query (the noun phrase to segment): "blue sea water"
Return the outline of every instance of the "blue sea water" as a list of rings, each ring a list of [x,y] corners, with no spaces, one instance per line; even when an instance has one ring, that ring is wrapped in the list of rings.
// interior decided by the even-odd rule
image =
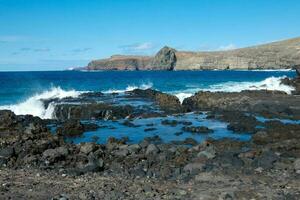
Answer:
[[[279,90],[289,93],[294,89],[281,83],[282,77],[296,77],[295,71],[170,71],[112,71],[92,72],[70,71],[52,71],[50,72],[0,72],[0,109],[9,109],[18,114],[30,114],[44,118],[51,118],[53,110],[51,107],[45,108],[42,100],[69,97],[76,97],[85,92],[90,91],[94,91],[106,93],[112,93],[116,92],[121,93],[138,88],[144,89],[151,88],[175,95],[181,100],[192,95],[196,92],[202,90],[215,92],[219,91],[236,92],[244,90],[256,90],[260,89]],[[84,133],[83,137],[75,138],[69,138],[68,141],[76,143],[92,141],[98,138],[96,142],[101,143],[105,143],[108,138],[112,136],[118,138],[125,137],[129,137],[130,143],[136,143],[141,141],[145,137],[160,136],[163,142],[182,141],[189,137],[199,142],[209,137],[217,139],[224,138],[228,138],[242,140],[248,140],[252,137],[248,133],[240,134],[227,130],[227,123],[204,118],[206,116],[202,114],[191,113],[179,116],[170,116],[163,118],[133,119],[133,123],[138,126],[133,128],[123,125],[122,120],[118,121],[108,121],[100,120],[92,122],[102,126],[97,130]],[[160,123],[165,119],[186,120],[192,123],[193,126],[206,126],[214,131],[208,134],[193,134],[182,130],[182,124],[175,127],[169,127]],[[151,128],[146,124],[153,124],[153,130],[144,130]],[[183,132],[180,134],[174,134],[179,132]],[[140,102],[144,104],[148,102]]]
[[[178,95],[178,97],[183,98],[192,94],[200,90],[221,91],[239,91],[245,89],[275,89],[290,90],[279,85],[279,78],[284,76],[293,77],[297,74],[293,71],[170,71],[112,71],[92,72],[70,71],[45,71],[43,72],[0,72],[0,105],[11,105],[23,102],[27,99],[37,94],[40,94],[46,91],[50,91],[54,88],[60,88],[65,91],[71,90],[80,91],[100,91],[104,92],[123,91],[138,87],[142,88],[146,88],[150,87],[162,91]]]

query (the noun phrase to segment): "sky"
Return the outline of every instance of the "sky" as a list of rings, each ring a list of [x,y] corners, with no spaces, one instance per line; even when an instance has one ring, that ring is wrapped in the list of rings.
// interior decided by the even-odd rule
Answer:
[[[90,60],[109,57],[115,54],[125,54],[152,55],[165,45],[181,50],[205,51],[226,50],[276,41],[300,36],[300,0],[294,0],[151,0],[0,0],[0,71],[12,71],[61,70],[71,67],[86,66]]]

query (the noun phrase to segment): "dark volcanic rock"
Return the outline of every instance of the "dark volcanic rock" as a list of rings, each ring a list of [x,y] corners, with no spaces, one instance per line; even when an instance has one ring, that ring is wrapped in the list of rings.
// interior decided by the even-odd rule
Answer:
[[[62,126],[57,129],[57,134],[60,135],[67,137],[74,137],[82,135],[84,132],[85,131],[84,126],[79,120],[68,120],[62,124]]]
[[[182,112],[184,111],[182,106],[178,98],[175,96],[168,94],[162,93],[162,92],[151,89],[141,90],[143,89],[135,89],[135,90],[127,92],[129,94],[133,96],[141,97],[150,99],[156,102],[162,110],[168,113],[173,113]]]
[[[16,117],[14,113],[8,110],[1,110],[0,113],[0,130],[3,129],[12,128],[17,122],[17,121]]]
[[[266,144],[276,142],[278,142],[289,139],[296,139],[294,140],[300,139],[300,125],[298,124],[285,124],[279,121],[269,121],[265,123],[265,125],[266,129],[259,131],[252,136],[253,140],[256,144]]]
[[[295,69],[298,76],[300,76],[300,66],[296,66]]]
[[[238,133],[252,133],[256,132],[257,128],[256,127],[260,125],[262,124],[254,117],[255,116],[245,114],[245,113],[240,112],[236,111],[220,111],[216,112],[213,112],[208,115],[208,118],[212,119],[212,118],[223,121],[229,123],[227,127],[228,130],[231,130]]]
[[[181,129],[184,131],[194,133],[212,133],[213,131],[214,130],[207,128],[209,127],[201,126],[186,126]]]
[[[187,108],[190,111],[199,110],[208,111],[206,110],[231,111],[240,111],[245,112],[256,113],[260,114],[264,116],[272,117],[293,118],[300,118],[300,105],[299,107],[300,97],[298,96],[294,96],[288,95],[282,92],[274,91],[259,90],[257,91],[246,91],[229,93],[223,92],[218,92],[214,93],[210,92],[197,92],[194,96],[187,98],[183,101],[183,106]]]
[[[114,106],[106,104],[99,103],[95,103],[93,104],[83,104],[79,105],[67,104],[60,104],[56,105],[54,112],[54,117],[59,120],[74,119],[78,119],[82,120],[86,119],[102,119],[106,120],[111,119],[117,119],[124,118],[128,116],[133,113],[133,108],[130,106]]]

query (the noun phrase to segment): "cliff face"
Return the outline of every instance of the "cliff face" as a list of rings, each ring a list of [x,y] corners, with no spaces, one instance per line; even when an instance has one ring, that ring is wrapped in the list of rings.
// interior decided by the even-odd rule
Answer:
[[[113,56],[107,59],[102,59],[91,61],[88,65],[86,69],[89,70],[136,70],[145,69],[149,64],[152,60],[152,58],[151,57],[137,56],[128,56],[116,55],[118,56]]]
[[[111,58],[107,59],[96,60],[89,63],[86,69],[89,70],[181,70],[222,69],[278,69],[295,68],[300,66],[300,37],[296,38],[268,44],[245,48],[227,51],[205,52],[195,52],[177,51],[174,49],[167,47],[162,48],[154,57],[132,56],[112,56]]]

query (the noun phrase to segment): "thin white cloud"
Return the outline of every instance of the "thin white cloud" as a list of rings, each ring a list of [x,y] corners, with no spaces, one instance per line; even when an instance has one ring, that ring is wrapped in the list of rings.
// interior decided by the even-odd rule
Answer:
[[[71,51],[74,53],[84,53],[88,51],[92,50],[92,48],[88,47],[84,48],[80,48],[74,49]]]
[[[138,44],[131,47],[133,50],[148,50],[153,48],[155,46],[153,44],[149,42],[145,42],[145,43]]]
[[[231,50],[238,48],[235,46],[237,45],[231,44],[227,44],[229,45],[221,46],[216,50],[224,51]]]
[[[120,50],[121,48],[123,52],[127,53],[140,54],[149,53],[155,49],[156,47],[153,43],[149,42],[146,42],[142,43],[137,43],[126,45],[119,46]]]

